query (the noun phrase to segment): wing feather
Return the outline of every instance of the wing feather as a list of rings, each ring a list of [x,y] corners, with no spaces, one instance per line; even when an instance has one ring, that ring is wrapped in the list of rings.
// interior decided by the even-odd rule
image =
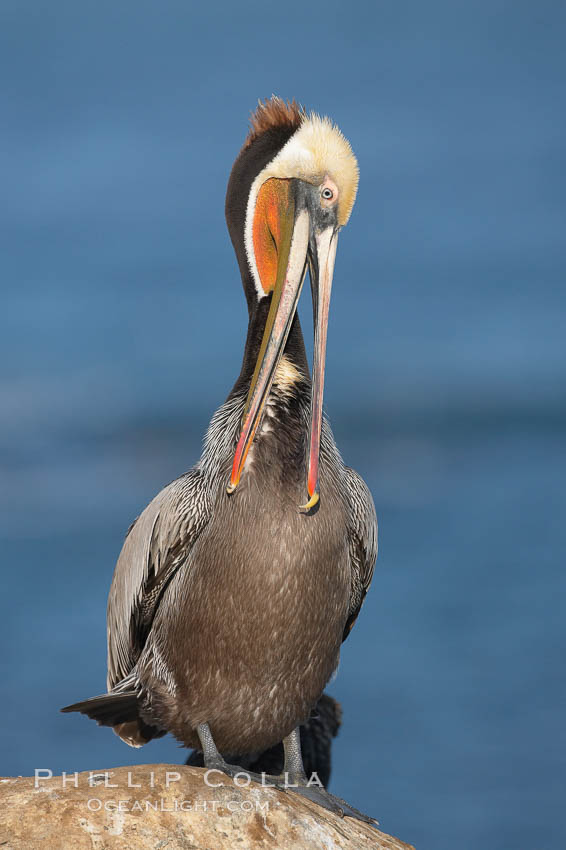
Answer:
[[[129,529],[116,565],[109,596],[107,613],[108,669],[107,685],[109,691],[131,673],[143,649],[162,595],[171,578],[186,561],[191,548],[211,517],[211,505],[203,475],[197,466],[162,490],[145,509]]]
[[[372,496],[366,484],[359,474],[353,469],[346,467],[346,473],[351,510],[349,531],[350,551],[350,557],[352,572],[352,578],[349,613],[343,636],[343,641],[347,638],[356,620],[372,580],[378,547],[378,523]]]

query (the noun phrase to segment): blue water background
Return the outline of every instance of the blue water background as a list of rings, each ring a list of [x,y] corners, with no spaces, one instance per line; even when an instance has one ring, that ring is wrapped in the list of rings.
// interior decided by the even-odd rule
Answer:
[[[345,722],[335,747],[334,791],[380,818],[382,827],[425,850],[565,847],[566,400],[566,128],[565,55],[566,7],[560,2],[348,2],[227,3],[4,0],[0,7],[1,154],[0,521],[2,564],[0,770],[28,775],[36,766],[71,771],[134,763],[180,761],[184,754],[170,738],[134,751],[84,717],[59,715],[59,706],[105,689],[105,597],[126,527],[157,490],[196,461],[208,419],[229,390],[239,368],[247,313],[222,213],[226,180],[256,99],[275,92],[333,116],[352,142],[362,168],[358,203],[339,244],[329,339],[326,404],[342,454],[371,485],[380,521],[380,553],[373,587],[330,690],[342,701]],[[303,300],[304,325],[310,324],[309,300]]]

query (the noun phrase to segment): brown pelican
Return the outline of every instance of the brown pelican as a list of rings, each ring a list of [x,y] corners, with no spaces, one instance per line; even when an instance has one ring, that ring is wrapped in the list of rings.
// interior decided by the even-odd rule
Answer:
[[[241,372],[229,397],[212,417],[199,463],[162,490],[130,527],[117,563],[108,600],[108,693],[67,707],[112,727],[125,742],[135,747],[169,731],[186,746],[201,749],[205,765],[233,775],[241,769],[226,762],[221,753],[259,753],[284,740],[284,771],[298,792],[341,814],[369,819],[321,788],[307,784],[301,754],[299,730],[338,664],[340,647],[358,615],[372,577],[377,548],[377,522],[371,495],[359,474],[344,465],[322,411],[327,324],[338,233],[350,217],[357,190],[358,166],[348,141],[329,119],[305,112],[296,105],[276,98],[260,104],[251,119],[251,130],[233,166],[226,196],[226,219],[240,269],[250,316]],[[307,269],[310,273],[315,327],[312,382],[296,308]]]

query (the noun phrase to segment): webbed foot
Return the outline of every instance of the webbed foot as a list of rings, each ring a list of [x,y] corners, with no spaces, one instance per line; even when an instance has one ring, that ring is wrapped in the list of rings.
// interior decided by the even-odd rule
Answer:
[[[215,745],[208,724],[202,723],[197,729],[203,750],[205,767],[209,770],[216,770],[234,779],[244,777],[265,787],[273,787],[286,792],[290,791],[300,795],[341,817],[350,817],[376,827],[379,823],[373,818],[361,812],[338,797],[329,793],[321,784],[310,783],[305,774],[301,755],[299,731],[298,727],[284,739],[285,765],[283,774],[276,776],[263,773],[259,774],[236,765],[226,762]]]
[[[342,799],[330,793],[320,786],[311,786],[300,784],[298,786],[289,787],[288,790],[305,797],[315,803],[341,817],[349,817],[374,826],[378,826],[377,820],[361,812]]]

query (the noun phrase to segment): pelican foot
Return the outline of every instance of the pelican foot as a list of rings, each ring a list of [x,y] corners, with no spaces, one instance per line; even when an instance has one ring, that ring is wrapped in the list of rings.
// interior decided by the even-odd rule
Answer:
[[[379,821],[361,812],[342,799],[330,793],[318,785],[307,785],[307,776],[291,777],[287,774],[275,775],[254,772],[240,766],[228,763],[221,756],[210,760],[206,766],[208,770],[217,770],[232,778],[241,780],[235,784],[244,787],[251,781],[255,782],[264,787],[276,788],[281,791],[295,793],[300,795],[341,817],[350,817],[377,827]]]
[[[298,785],[298,786],[289,787],[288,790],[305,797],[326,809],[341,817],[349,817],[376,827],[379,825],[377,820],[361,812],[347,803],[342,799],[328,792],[323,787],[317,786]]]
[[[237,785],[241,787],[246,787],[250,780],[264,787],[276,788],[281,791],[295,793],[300,795],[341,817],[349,817],[374,826],[378,826],[378,821],[371,817],[361,812],[342,799],[330,793],[323,787],[316,785],[307,785],[307,776],[291,777],[287,774],[280,775],[260,774],[237,765],[229,764],[220,755],[207,760],[206,767],[208,771],[212,770],[220,772],[235,780]],[[218,784],[215,777],[214,785]]]
[[[376,827],[379,822],[351,806],[342,799],[331,794],[320,784],[310,783],[305,774],[300,747],[299,726],[283,740],[285,759],[284,771],[281,775],[275,776],[263,773],[259,774],[236,765],[227,763],[216,747],[208,723],[203,723],[196,727],[202,747],[205,766],[208,771],[214,770],[221,772],[234,779],[236,785],[243,787],[244,783],[236,780],[240,777],[246,777],[247,783],[252,780],[265,787],[273,787],[286,792],[294,792],[306,798],[341,817],[350,817]]]

